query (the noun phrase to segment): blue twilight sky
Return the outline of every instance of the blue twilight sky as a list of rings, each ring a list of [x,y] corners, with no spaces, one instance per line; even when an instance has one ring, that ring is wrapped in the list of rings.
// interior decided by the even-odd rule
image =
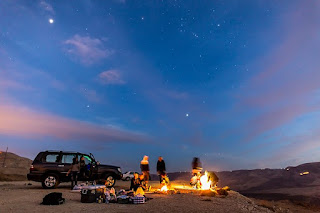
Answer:
[[[155,172],[156,159],[160,154],[164,157],[169,171],[189,171],[192,157],[199,156],[206,169],[224,170],[252,168],[281,167],[319,160],[320,151],[319,134],[320,80],[320,3],[316,0],[300,0],[222,1],[214,0],[195,1],[175,0],[137,1],[133,0],[83,1],[1,0],[0,5],[0,149],[4,150],[8,146],[10,151],[32,158],[40,151],[49,149],[91,152],[102,162],[121,166],[125,170],[138,170],[140,161],[145,153],[150,156],[151,170]]]

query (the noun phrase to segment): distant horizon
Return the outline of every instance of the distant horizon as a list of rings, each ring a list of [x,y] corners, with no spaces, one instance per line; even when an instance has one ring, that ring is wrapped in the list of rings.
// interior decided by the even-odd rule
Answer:
[[[7,148],[30,158],[43,150],[62,149],[83,152],[89,150],[101,161],[131,169],[138,168],[144,154],[150,156],[150,169],[154,170],[158,156],[163,156],[169,171],[189,171],[193,157],[199,157],[204,167],[210,170],[228,170],[258,168],[282,168],[288,165],[298,165],[304,162],[316,162],[320,153],[320,130],[320,103],[319,99],[320,65],[320,1],[285,0],[281,1],[270,0],[252,1],[246,0],[218,1],[139,1],[115,0],[105,1],[1,0],[0,5],[0,59],[0,149]]]

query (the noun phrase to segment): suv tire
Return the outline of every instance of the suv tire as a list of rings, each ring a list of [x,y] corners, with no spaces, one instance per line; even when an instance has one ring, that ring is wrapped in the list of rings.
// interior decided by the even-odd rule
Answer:
[[[125,181],[129,181],[130,179],[130,177],[126,177],[125,180]]]
[[[43,181],[42,182],[42,187],[46,189],[51,189],[56,188],[59,184],[59,179],[57,175],[55,174],[53,174],[49,173],[51,174],[46,174],[44,177]]]

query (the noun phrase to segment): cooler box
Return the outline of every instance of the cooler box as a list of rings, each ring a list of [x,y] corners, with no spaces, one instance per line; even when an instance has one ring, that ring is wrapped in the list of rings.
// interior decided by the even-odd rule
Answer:
[[[92,203],[96,202],[96,199],[100,197],[100,196],[105,199],[105,196],[104,191],[106,187],[103,185],[93,185],[91,186],[87,186],[81,189],[81,202],[84,203]]]
[[[136,196],[134,197],[133,198],[133,204],[144,204],[145,202],[145,197],[143,196]]]

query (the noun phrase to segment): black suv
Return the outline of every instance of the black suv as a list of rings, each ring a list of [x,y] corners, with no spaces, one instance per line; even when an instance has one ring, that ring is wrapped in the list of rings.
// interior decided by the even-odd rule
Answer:
[[[98,162],[97,162],[92,154],[85,154],[77,152],[50,151],[45,151],[39,153],[33,162],[30,168],[30,173],[27,175],[28,179],[33,181],[42,182],[43,188],[54,188],[62,182],[66,182],[70,181],[70,175],[66,177],[66,175],[72,164],[73,158],[77,157],[79,161],[81,156],[83,156],[88,169],[86,175],[79,175],[78,180],[83,181],[98,181],[103,182],[110,187],[114,186],[116,180],[122,179],[122,175],[120,167],[107,165],[102,165]]]

